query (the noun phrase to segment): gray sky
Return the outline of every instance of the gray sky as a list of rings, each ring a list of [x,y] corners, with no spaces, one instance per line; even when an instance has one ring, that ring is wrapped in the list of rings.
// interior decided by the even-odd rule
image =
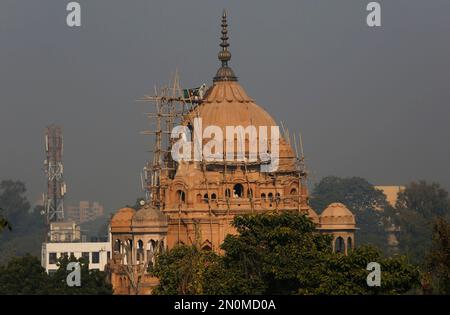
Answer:
[[[26,182],[31,200],[36,200],[46,188],[42,166],[44,155],[43,131],[47,124],[56,123],[63,126],[65,144],[64,161],[69,203],[79,200],[97,200],[105,204],[108,211],[132,202],[141,195],[139,173],[149,156],[150,139],[138,133],[148,127],[144,113],[150,109],[134,100],[152,91],[154,85],[165,85],[177,67],[184,87],[197,86],[204,82],[210,84],[218,66],[219,20],[223,7],[229,11],[231,65],[249,95],[292,130],[301,131],[313,183],[326,175],[361,176],[376,184],[403,184],[416,179],[436,180],[450,189],[449,166],[450,102],[450,0],[406,0],[382,1],[382,27],[375,29],[365,25],[367,1],[342,0],[274,1],[190,1],[108,0],[82,1],[82,28],[67,28],[65,6],[70,1],[42,0],[1,0],[0,9],[0,179],[19,179]]]

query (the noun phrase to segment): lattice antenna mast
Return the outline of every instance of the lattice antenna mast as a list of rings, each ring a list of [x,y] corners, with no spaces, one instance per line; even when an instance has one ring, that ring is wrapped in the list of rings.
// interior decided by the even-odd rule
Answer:
[[[55,125],[50,125],[45,130],[45,145],[46,159],[44,162],[44,169],[47,179],[47,192],[44,196],[44,205],[47,224],[64,220],[64,197],[67,192],[63,177],[63,164],[62,160],[63,152],[63,141],[62,128]]]

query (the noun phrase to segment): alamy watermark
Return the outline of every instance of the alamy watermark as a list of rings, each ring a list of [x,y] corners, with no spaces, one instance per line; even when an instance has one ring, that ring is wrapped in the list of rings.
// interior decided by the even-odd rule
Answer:
[[[80,287],[81,285],[81,267],[79,262],[69,262],[67,266],[66,270],[70,272],[66,278],[66,282],[69,287],[75,287],[73,286]]]
[[[366,279],[367,284],[369,287],[373,287],[377,286],[377,287],[381,286],[381,267],[379,263],[375,262],[370,262],[367,266],[366,270],[371,271],[368,275]]]
[[[171,153],[173,160],[179,162],[183,161],[187,162],[194,161],[219,162],[225,161],[230,162],[261,162],[260,168],[261,172],[274,172],[278,169],[279,163],[279,151],[280,135],[279,126],[259,126],[249,125],[244,128],[243,126],[225,126],[225,141],[222,128],[214,125],[210,125],[203,129],[202,122],[202,118],[194,118],[193,125],[186,126],[182,125],[175,126],[171,132],[171,138],[176,140],[171,149]],[[270,136],[267,134],[270,127]]]

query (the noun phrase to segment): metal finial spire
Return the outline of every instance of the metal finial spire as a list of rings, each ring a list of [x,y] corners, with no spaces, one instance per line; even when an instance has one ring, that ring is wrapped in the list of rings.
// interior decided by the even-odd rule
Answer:
[[[237,78],[232,70],[228,65],[228,62],[231,58],[231,54],[228,50],[229,45],[228,40],[229,39],[228,34],[228,28],[226,11],[224,10],[222,15],[222,19],[221,28],[222,26],[221,35],[221,39],[222,41],[220,45],[222,48],[218,55],[218,58],[221,62],[221,68],[218,70],[216,75],[213,80],[214,82],[221,81],[237,81]]]

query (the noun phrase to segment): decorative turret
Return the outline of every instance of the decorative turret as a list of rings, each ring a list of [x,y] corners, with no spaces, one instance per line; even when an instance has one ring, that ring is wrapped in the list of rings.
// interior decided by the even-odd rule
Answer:
[[[237,78],[234,73],[232,69],[228,66],[228,62],[231,58],[231,54],[228,50],[229,45],[228,40],[229,39],[228,35],[228,31],[227,26],[228,28],[226,12],[224,9],[222,17],[222,25],[221,23],[222,28],[221,35],[222,33],[221,39],[222,41],[220,45],[222,48],[218,55],[218,58],[221,62],[221,66],[218,70],[213,80],[214,82],[225,81],[237,81]]]

